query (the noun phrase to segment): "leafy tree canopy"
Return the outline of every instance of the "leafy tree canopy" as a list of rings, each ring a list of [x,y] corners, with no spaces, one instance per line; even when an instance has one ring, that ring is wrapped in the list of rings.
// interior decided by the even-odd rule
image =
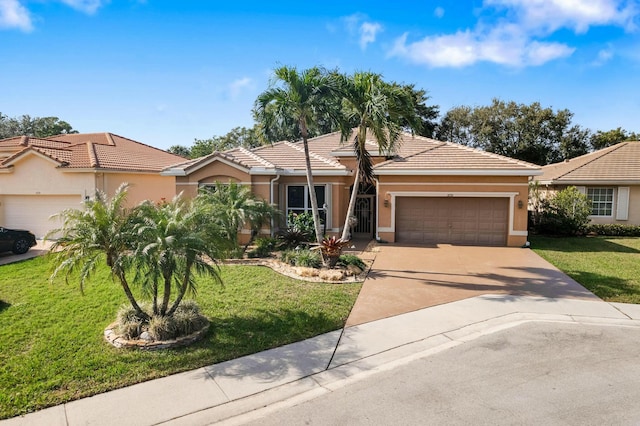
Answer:
[[[78,131],[73,129],[70,124],[56,117],[32,117],[28,115],[23,115],[15,118],[9,117],[0,113],[0,139],[8,138],[18,136],[29,136],[43,138],[61,134],[69,134],[78,133]]]
[[[189,158],[197,158],[208,155],[216,151],[222,151],[237,147],[244,147],[248,149],[256,147],[263,144],[262,140],[259,136],[257,126],[249,128],[243,127],[235,127],[225,135],[217,136],[207,139],[195,139],[193,145],[189,147],[178,145],[171,146],[168,150],[169,152]]]
[[[596,131],[591,137],[590,141],[592,149],[597,150],[617,144],[624,141],[636,141],[640,140],[640,134],[633,132],[629,132],[619,127],[608,131]]]
[[[590,131],[572,123],[573,113],[566,109],[555,111],[551,108],[544,108],[537,102],[528,105],[494,99],[489,106],[474,107],[462,106],[453,108],[444,115],[436,131],[436,138],[466,145],[540,165],[544,165],[585,154],[589,151]]]

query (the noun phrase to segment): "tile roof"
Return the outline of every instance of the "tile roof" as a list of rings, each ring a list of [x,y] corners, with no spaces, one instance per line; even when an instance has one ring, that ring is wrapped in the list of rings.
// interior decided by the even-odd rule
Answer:
[[[374,173],[381,174],[508,174],[529,176],[539,174],[540,168],[535,165],[456,144],[438,141],[423,137],[404,134],[398,145],[395,157],[374,166]],[[305,161],[303,143],[280,142],[248,150],[239,148],[212,154],[202,159],[192,160],[166,170],[167,174],[188,174],[216,159],[227,160],[253,172],[290,173],[302,174],[305,170]],[[351,174],[353,171],[340,162],[341,157],[354,155],[351,140],[343,142],[339,132],[335,132],[308,140],[312,168],[314,173]],[[371,155],[377,155],[377,142],[368,140],[367,145]]]
[[[14,160],[30,152],[35,152],[46,156],[59,163],[61,168],[70,169],[90,169],[145,172],[158,172],[171,165],[184,162],[184,158],[139,142],[110,133],[91,133],[89,134],[71,134],[59,135],[46,138],[18,137],[0,140],[0,152],[10,153],[9,157],[0,160],[0,168],[8,167]]]
[[[543,174],[535,179],[547,184],[571,184],[609,182],[640,182],[640,142],[629,141],[620,143],[588,154],[558,163],[547,165],[542,168]]]

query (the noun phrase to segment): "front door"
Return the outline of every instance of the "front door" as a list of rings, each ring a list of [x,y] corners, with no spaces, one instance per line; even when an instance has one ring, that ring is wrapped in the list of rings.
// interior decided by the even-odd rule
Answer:
[[[374,225],[373,210],[375,195],[358,195],[356,199],[354,215],[356,216],[357,222],[353,230],[353,237],[356,238],[360,237],[373,238]]]

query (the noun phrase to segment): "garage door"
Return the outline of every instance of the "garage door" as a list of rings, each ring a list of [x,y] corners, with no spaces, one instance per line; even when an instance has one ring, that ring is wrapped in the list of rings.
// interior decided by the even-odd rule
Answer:
[[[82,207],[82,197],[79,195],[55,195],[50,196],[42,195],[9,195],[2,197],[3,221],[1,225],[10,228],[25,229],[29,230],[35,234],[37,238],[41,239],[52,229],[60,227],[60,222],[56,220],[50,220],[50,216],[58,213],[65,209]]]
[[[429,244],[445,243],[449,244],[505,246],[507,241],[509,198],[486,198],[426,197],[422,198],[412,197],[399,197],[396,201],[396,241],[406,243]]]

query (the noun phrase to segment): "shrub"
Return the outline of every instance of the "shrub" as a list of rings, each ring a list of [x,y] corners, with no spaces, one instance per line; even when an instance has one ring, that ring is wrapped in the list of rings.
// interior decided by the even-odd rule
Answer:
[[[148,333],[155,340],[168,340],[173,339],[176,335],[176,331],[174,327],[175,324],[170,317],[167,316],[153,315],[149,321]]]
[[[640,237],[640,226],[635,225],[617,224],[591,224],[587,226],[587,232],[605,236],[615,236],[636,237]]]
[[[309,235],[302,232],[296,229],[292,228],[286,228],[288,229],[279,232],[278,235],[279,247],[286,250],[293,249],[300,247],[307,247],[309,240]]]
[[[539,231],[543,233],[558,235],[577,235],[585,232],[589,221],[589,216],[591,213],[591,203],[585,194],[580,193],[575,186],[571,186],[542,201],[543,206],[540,220]]]
[[[350,254],[344,254],[339,257],[338,262],[337,264],[341,266],[346,267],[350,265],[354,265],[362,270],[366,269],[366,265],[365,264],[358,256]]]
[[[119,310],[117,314],[116,321],[117,325],[116,330],[117,334],[124,336],[128,339],[135,339],[139,337],[146,323],[142,318],[138,317],[134,308],[130,305],[123,305]],[[145,304],[141,304],[141,308],[145,311],[149,308]]]
[[[276,248],[278,241],[276,238],[265,237],[256,239],[255,243],[256,247],[248,253],[248,257],[252,258],[265,257],[269,257]]]
[[[315,233],[315,228],[312,213],[306,212],[298,214],[290,212],[287,217],[287,223],[289,228],[292,228],[306,235],[312,240]]]
[[[307,267],[312,268],[318,268],[322,265],[322,261],[320,255],[317,251],[313,251],[306,249],[301,250],[289,250],[282,252],[281,259],[284,262],[293,266]]]

